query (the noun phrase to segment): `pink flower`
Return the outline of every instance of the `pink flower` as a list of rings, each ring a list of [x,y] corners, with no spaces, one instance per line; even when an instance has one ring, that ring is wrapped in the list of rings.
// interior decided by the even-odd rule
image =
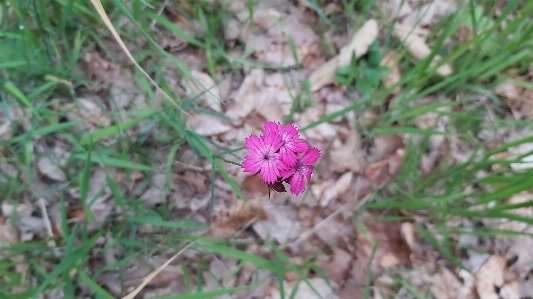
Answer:
[[[303,155],[301,158],[298,158],[294,166],[287,170],[282,170],[280,173],[282,180],[288,180],[290,186],[290,190],[293,194],[297,195],[301,193],[305,190],[306,180],[309,182],[314,171],[314,166],[310,165],[317,161],[321,154],[320,150],[316,148],[309,148]]]
[[[280,159],[287,167],[291,167],[295,165],[298,157],[297,153],[305,152],[309,148],[306,142],[299,138],[299,133],[297,128],[293,125],[287,125],[283,126],[278,122],[270,121],[264,124],[264,128],[265,134],[274,133],[280,135],[282,143],[279,153],[280,155]]]
[[[279,134],[269,133],[259,137],[254,135],[249,136],[245,140],[245,149],[251,154],[247,156],[246,155],[243,164],[244,171],[254,174],[260,173],[260,175],[264,182],[268,184],[272,184],[277,181],[280,174],[280,170],[286,168],[280,160],[278,151],[283,143]]]

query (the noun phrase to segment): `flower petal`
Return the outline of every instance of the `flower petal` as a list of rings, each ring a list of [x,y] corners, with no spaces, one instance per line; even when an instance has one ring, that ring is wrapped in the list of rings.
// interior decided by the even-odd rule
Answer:
[[[253,154],[256,154],[261,153],[261,146],[262,142],[261,138],[255,135],[251,135],[245,139],[245,149],[249,152]]]
[[[309,147],[305,141],[301,139],[294,139],[287,141],[284,145],[284,147],[288,150],[292,151],[296,153],[306,152],[309,148]]]
[[[287,125],[282,127],[280,131],[280,133],[282,136],[284,140],[296,139],[299,137],[299,133],[297,128],[293,125]]]
[[[298,157],[296,153],[292,151],[286,149],[286,147],[281,147],[280,150],[279,155],[280,153],[280,159],[283,164],[287,167],[291,167],[295,165],[297,161]]]
[[[272,121],[271,121],[264,123],[264,131],[265,135],[272,133],[280,134],[281,132],[281,123]]]
[[[293,194],[297,195],[301,193],[305,190],[305,181],[304,176],[297,172],[291,177],[291,178],[289,182],[290,184],[290,190]]]
[[[304,154],[301,159],[301,162],[304,164],[311,164],[317,161],[321,154],[321,152],[319,149],[315,148],[309,148]]]

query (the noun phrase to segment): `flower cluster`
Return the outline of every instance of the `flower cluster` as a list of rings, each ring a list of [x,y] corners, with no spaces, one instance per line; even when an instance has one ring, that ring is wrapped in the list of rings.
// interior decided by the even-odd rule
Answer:
[[[250,153],[245,158],[243,165],[244,171],[255,175],[259,173],[263,181],[271,188],[279,192],[284,192],[285,189],[282,182],[288,182],[292,193],[297,195],[303,192],[305,189],[306,180],[310,181],[314,168],[312,164],[317,161],[321,153],[317,148],[310,148],[304,140],[299,137],[298,129],[293,125],[287,125],[283,126],[278,122],[268,121],[264,126],[264,135],[259,136],[251,135],[245,139],[245,149]]]

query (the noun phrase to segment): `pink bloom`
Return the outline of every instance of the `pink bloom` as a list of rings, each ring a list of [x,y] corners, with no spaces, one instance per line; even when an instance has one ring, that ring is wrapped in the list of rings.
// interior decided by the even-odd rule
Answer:
[[[297,161],[294,166],[287,170],[282,170],[280,174],[283,180],[287,179],[290,185],[290,190],[293,194],[297,195],[303,192],[305,189],[306,180],[309,182],[314,171],[314,166],[310,165],[317,161],[321,154],[320,150],[316,148],[310,148],[304,153],[302,157],[297,159]]]
[[[291,167],[295,165],[298,157],[297,153],[304,152],[309,148],[306,142],[299,138],[299,133],[297,128],[293,125],[287,125],[283,126],[278,122],[270,121],[264,124],[264,128],[265,134],[274,133],[281,135],[282,145],[279,152],[280,156],[280,160],[288,167]]]
[[[260,175],[264,182],[268,184],[272,184],[277,181],[280,174],[280,170],[285,168],[279,157],[278,151],[282,145],[281,137],[277,134],[270,133],[260,137],[253,135],[250,136],[245,139],[245,149],[251,154],[247,156],[246,155],[243,164],[244,171],[254,174],[260,173]]]

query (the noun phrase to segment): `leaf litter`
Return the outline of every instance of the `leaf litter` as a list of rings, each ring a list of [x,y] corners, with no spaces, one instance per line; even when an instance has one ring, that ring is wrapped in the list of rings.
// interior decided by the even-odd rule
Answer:
[[[216,78],[201,69],[201,60],[185,41],[158,27],[158,41],[176,57],[191,57],[183,60],[191,70],[192,78],[180,77],[166,67],[167,81],[176,94],[196,99],[195,106],[223,115],[227,120],[210,114],[195,113],[187,120],[189,129],[231,149],[246,136],[259,133],[264,120],[283,121],[289,114],[300,129],[313,125],[302,133],[315,145],[327,150],[308,191],[303,197],[271,193],[272,206],[267,204],[269,191],[256,176],[244,175],[239,167],[227,166],[228,174],[239,183],[249,201],[239,200],[231,186],[217,175],[214,183],[215,203],[212,216],[209,204],[210,164],[200,160],[191,148],[182,149],[170,165],[170,176],[163,172],[147,175],[137,171],[130,173],[113,166],[92,167],[86,201],[80,197],[81,187],[69,184],[66,210],[68,225],[93,217],[88,231],[95,231],[116,220],[124,221],[127,212],[114,201],[109,179],[113,180],[121,193],[138,198],[141,209],[157,210],[164,206],[174,219],[191,219],[210,226],[209,230],[190,230],[139,225],[140,239],[147,240],[151,234],[186,232],[223,239],[253,241],[242,247],[247,252],[273,260],[272,253],[263,244],[273,240],[291,260],[303,265],[313,255],[328,280],[310,270],[303,281],[295,272],[285,273],[283,280],[285,296],[296,298],[362,298],[366,287],[372,287],[373,298],[392,298],[389,293],[395,290],[397,299],[410,292],[404,287],[396,290],[389,273],[413,266],[413,273],[400,275],[417,290],[428,290],[436,298],[525,298],[533,293],[530,287],[532,257],[529,251],[531,240],[527,235],[514,238],[499,237],[491,239],[497,252],[482,255],[469,251],[465,260],[474,276],[464,269],[443,264],[441,254],[422,240],[416,228],[421,219],[381,222],[377,213],[359,210],[357,204],[396,178],[405,155],[406,143],[412,136],[405,134],[374,136],[370,142],[355,127],[352,119],[365,122],[379,117],[375,112],[352,113],[314,126],[320,118],[351,105],[347,91],[335,85],[335,74],[338,69],[349,64],[353,56],[363,57],[383,30],[375,20],[369,19],[333,57],[325,57],[319,36],[305,19],[305,5],[299,8],[292,4],[273,8],[267,5],[254,10],[251,18],[243,1],[231,5],[236,14],[225,29],[227,43],[242,42],[258,62],[269,63],[270,69],[254,67],[245,68],[241,75],[230,75],[226,88],[221,85],[223,74]],[[65,112],[69,121],[85,121],[72,129],[81,134],[93,133],[116,123],[116,115],[120,115],[122,122],[133,119],[127,112],[150,108],[150,104],[138,87],[134,73],[129,66],[119,66],[96,50],[89,50],[82,59],[86,74],[94,82],[79,93],[76,102],[61,101],[55,109]],[[185,254],[182,264],[174,262],[151,281],[151,289],[140,293],[144,299],[187,292],[183,268],[195,273],[190,280],[201,281],[203,290],[215,290],[259,282],[265,284],[256,290],[237,293],[235,298],[281,298],[281,289],[273,274],[246,262],[241,268],[238,260],[219,255],[203,256],[208,262],[202,267],[196,263],[202,254],[193,252]],[[424,59],[430,53],[425,26],[431,26],[443,16],[457,9],[452,1],[441,1],[416,5],[393,0],[388,7],[392,16],[402,21],[394,26],[394,34],[415,59]],[[0,242],[5,246],[21,241],[33,241],[48,238],[44,217],[26,196],[17,204],[2,203],[0,222]],[[121,296],[139,286],[144,278],[165,262],[171,251],[166,250],[153,255],[136,258],[119,269],[100,273],[97,281],[115,296]],[[38,173],[45,186],[72,181],[73,162],[59,140],[57,144],[38,147],[34,154]],[[503,97],[517,118],[531,119],[527,90],[505,82],[493,91]],[[401,59],[397,53],[389,52],[379,62],[389,71],[383,78],[383,87],[388,88],[400,83],[402,75],[397,62]],[[45,208],[50,216],[53,235],[64,235],[58,192],[52,191],[47,195]],[[115,264],[119,254],[112,245],[116,241],[106,234],[101,245],[107,249],[91,258],[92,270]],[[0,114],[0,136],[7,141],[11,136],[9,128],[23,113],[15,107]],[[455,141],[447,137],[439,136],[431,140],[433,155],[422,172],[427,174],[432,170],[444,146]],[[437,123],[439,131],[446,132],[448,119],[441,121],[432,113],[416,121],[417,128],[430,129]],[[484,225],[531,234],[531,226],[515,221],[496,223],[488,221]],[[304,79],[309,80],[310,98],[315,101],[311,107],[292,107],[305,88]],[[172,11],[176,25],[194,35],[200,34],[193,24],[186,24],[176,11]],[[532,200],[530,192],[508,198],[505,204],[524,204]],[[509,158],[516,157],[531,152],[531,147],[527,144],[509,150]],[[517,171],[531,168],[529,157],[524,157],[521,163],[514,163],[509,166]],[[437,69],[438,75],[447,76],[453,73],[451,66],[446,64]],[[533,216],[530,207],[514,210],[520,216]],[[115,148],[117,141],[114,137],[105,139],[105,144]],[[154,157],[168,157],[168,151],[156,150]],[[302,70],[279,71],[275,68],[295,68],[300,63]],[[10,256],[14,262],[24,264],[23,256]],[[398,94],[403,86],[397,86],[390,95]],[[132,136],[139,132],[138,128],[127,132]],[[18,273],[26,271],[26,267],[16,267]],[[158,168],[163,170],[165,161],[159,161]],[[479,238],[459,242],[479,242]]]

